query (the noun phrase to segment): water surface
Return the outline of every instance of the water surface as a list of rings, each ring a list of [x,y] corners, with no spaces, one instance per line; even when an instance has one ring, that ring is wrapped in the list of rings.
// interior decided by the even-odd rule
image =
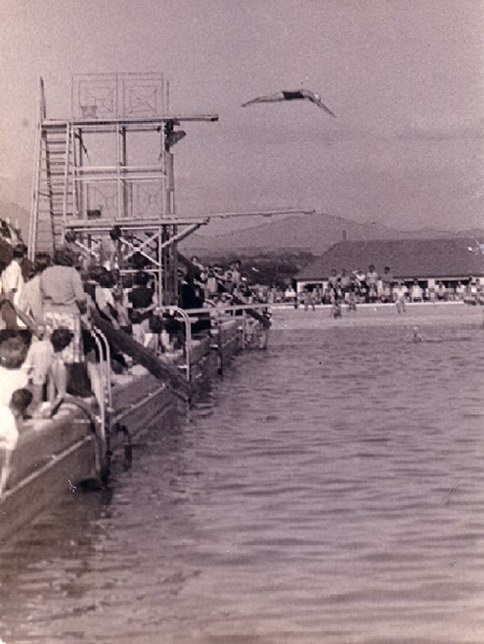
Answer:
[[[8,643],[229,643],[477,642],[484,642],[484,371],[483,330],[474,326],[439,326],[425,329],[426,343],[412,344],[410,330],[402,327],[333,328],[274,332],[268,352],[243,354],[220,382],[203,394],[189,414],[168,427],[154,427],[139,438],[131,470],[117,470],[110,492],[75,493],[57,509],[0,551],[0,636]]]

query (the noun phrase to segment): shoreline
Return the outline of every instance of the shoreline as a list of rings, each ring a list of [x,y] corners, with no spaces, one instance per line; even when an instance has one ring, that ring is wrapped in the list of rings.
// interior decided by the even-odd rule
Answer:
[[[272,305],[272,331],[313,329],[334,327],[387,326],[461,325],[467,324],[479,327],[484,326],[484,307],[469,305],[462,302],[440,302],[438,303],[415,303],[407,304],[405,313],[398,314],[395,304],[363,304],[357,305],[357,312],[349,312],[344,305],[342,309],[342,317],[336,319],[331,316],[331,305],[317,305],[315,312],[311,309],[305,312],[304,308],[295,309],[290,305]]]

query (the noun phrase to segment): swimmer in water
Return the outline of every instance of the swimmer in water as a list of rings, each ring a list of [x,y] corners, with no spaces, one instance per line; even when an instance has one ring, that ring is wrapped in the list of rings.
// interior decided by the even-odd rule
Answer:
[[[419,328],[418,326],[414,326],[413,329],[413,342],[416,343],[423,342],[424,340],[422,335],[419,330]]]

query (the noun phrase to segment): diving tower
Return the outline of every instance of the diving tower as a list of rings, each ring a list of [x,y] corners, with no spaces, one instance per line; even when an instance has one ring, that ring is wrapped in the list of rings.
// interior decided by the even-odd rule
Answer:
[[[104,238],[114,229],[121,235],[121,241],[127,250],[124,260],[138,254],[144,258],[145,270],[155,274],[161,302],[173,305],[177,300],[177,242],[208,221],[207,217],[179,217],[176,213],[173,146],[186,135],[181,124],[196,122],[217,122],[218,114],[180,114],[170,112],[168,106],[169,85],[161,74],[90,74],[74,75],[72,82],[72,113],[69,119],[47,119],[44,83],[40,83],[39,121],[36,146],[33,195],[29,234],[29,255],[32,259],[37,251],[52,251],[71,239],[86,253],[94,254]]]

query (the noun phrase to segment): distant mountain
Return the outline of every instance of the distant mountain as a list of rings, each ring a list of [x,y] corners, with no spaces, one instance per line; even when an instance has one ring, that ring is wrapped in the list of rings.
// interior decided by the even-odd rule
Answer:
[[[429,228],[407,231],[398,230],[376,221],[369,223],[359,223],[349,219],[318,213],[314,215],[295,216],[276,220],[224,234],[210,235],[210,224],[199,234],[193,234],[180,243],[180,250],[186,254],[196,254],[202,256],[215,256],[230,253],[247,255],[270,251],[306,251],[319,256],[336,242],[341,241],[345,236],[347,240],[372,240],[425,239],[448,238],[455,236],[484,240],[484,229],[473,229],[456,232],[445,231]],[[14,202],[0,201],[0,218],[9,220],[11,224],[20,228],[25,241],[27,242],[30,213]]]
[[[484,239],[484,230],[478,231],[455,233],[429,228],[407,231],[398,230],[387,226],[379,222],[369,223],[358,223],[349,219],[323,214],[292,217],[221,235],[195,234],[187,238],[179,245],[182,252],[200,255],[214,255],[228,253],[240,253],[241,255],[266,251],[299,250],[308,251],[315,255],[320,255],[336,242],[343,240],[381,240],[450,238],[455,235],[480,238]],[[204,232],[209,232],[210,223]]]

